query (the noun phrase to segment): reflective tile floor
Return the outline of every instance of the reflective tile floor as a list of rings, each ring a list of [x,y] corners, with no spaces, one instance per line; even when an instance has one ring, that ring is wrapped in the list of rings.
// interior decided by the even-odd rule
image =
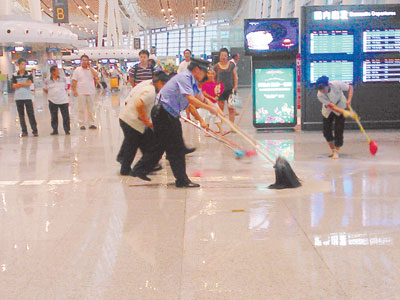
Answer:
[[[177,189],[168,184],[174,180],[166,160],[161,161],[164,168],[147,183],[135,178],[118,176],[119,165],[115,160],[122,138],[117,117],[123,96],[116,94],[98,97],[96,101],[97,121],[100,129],[96,131],[79,131],[76,122],[76,102],[71,103],[73,128],[70,136],[65,136],[60,128],[60,136],[51,136],[49,110],[41,92],[36,91],[35,110],[39,126],[39,137],[20,138],[14,100],[0,99],[0,299],[28,300],[79,299],[189,300],[340,299],[400,299],[400,135],[398,131],[369,131],[381,148],[375,158],[370,155],[365,140],[359,131],[346,131],[342,158],[336,161],[326,157],[327,149],[321,132],[257,132],[251,127],[249,110],[240,124],[245,130],[272,150],[287,157],[296,173],[303,181],[303,187],[293,190],[268,190],[267,185],[274,182],[274,171],[270,163],[260,156],[236,160],[232,151],[188,125],[183,124],[186,143],[197,147],[197,151],[188,157],[188,173],[202,188],[188,190]],[[237,135],[227,135],[239,144],[247,146]],[[244,99],[249,90],[241,90]]]

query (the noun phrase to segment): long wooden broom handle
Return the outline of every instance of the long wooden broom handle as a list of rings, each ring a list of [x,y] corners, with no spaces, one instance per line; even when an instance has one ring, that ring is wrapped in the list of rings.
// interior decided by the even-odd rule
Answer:
[[[220,139],[214,131],[210,130],[208,131],[200,126],[196,123],[191,120],[186,118],[182,116],[181,115],[181,119],[182,119],[192,125],[199,129],[205,133],[210,135],[213,138],[218,141],[222,143],[229,148],[234,151],[236,150],[227,142],[222,139]]]
[[[275,161],[273,160],[263,151],[262,150],[258,144],[259,143],[256,143],[247,135],[240,129],[233,124],[230,120],[226,119],[223,115],[219,114],[218,113],[218,117],[223,121],[234,131],[240,135],[250,144],[263,156],[269,161],[273,164],[275,164]]]
[[[356,116],[355,120],[357,123],[362,133],[366,136],[368,144],[371,141],[368,135],[362,125],[360,121],[359,120],[358,114],[357,117]],[[351,106],[352,105],[348,105],[349,108],[351,112],[355,112],[354,111]]]

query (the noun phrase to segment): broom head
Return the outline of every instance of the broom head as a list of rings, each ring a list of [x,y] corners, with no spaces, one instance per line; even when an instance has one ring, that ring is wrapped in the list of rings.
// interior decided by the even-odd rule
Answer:
[[[369,145],[370,147],[370,152],[373,156],[374,155],[376,154],[378,150],[378,146],[376,142],[374,141],[370,141]]]
[[[276,182],[268,187],[271,189],[277,189],[296,188],[301,186],[301,184],[297,176],[294,172],[287,160],[282,157],[278,157],[274,166]]]

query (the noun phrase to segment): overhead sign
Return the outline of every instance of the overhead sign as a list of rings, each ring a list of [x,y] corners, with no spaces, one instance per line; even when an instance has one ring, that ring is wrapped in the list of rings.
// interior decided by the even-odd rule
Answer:
[[[384,17],[392,17],[397,15],[397,11],[358,11],[340,10],[328,11],[330,10],[326,10],[324,11],[314,11],[313,15],[313,19],[316,21],[321,20],[348,20],[351,18],[356,18],[371,17],[375,18]]]
[[[53,0],[53,23],[67,23],[69,22],[68,11],[68,0]]]

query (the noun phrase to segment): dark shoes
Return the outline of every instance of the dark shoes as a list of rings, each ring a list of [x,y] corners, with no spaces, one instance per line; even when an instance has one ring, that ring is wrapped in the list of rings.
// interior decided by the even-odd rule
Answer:
[[[28,136],[28,133],[26,132],[22,132],[20,135],[20,137],[24,137]]]
[[[192,182],[190,180],[187,180],[183,181],[177,181],[175,182],[175,186],[178,188],[196,188],[200,187],[200,185]]]
[[[50,134],[53,135],[58,135],[58,132],[54,131]]]
[[[195,150],[196,152],[196,148],[192,147],[193,148],[188,148],[186,147],[184,151],[185,156],[186,155],[194,152]]]
[[[82,125],[80,128],[80,130],[86,130],[86,127]]]
[[[37,132],[33,132],[34,137],[38,137],[38,132],[36,131]]]
[[[134,177],[137,177],[145,181],[150,181],[152,180],[148,177],[147,176],[145,173],[139,172],[132,172],[134,171],[130,172],[130,175]]]
[[[98,128],[94,125],[92,125],[88,128],[93,130],[96,129]]]
[[[67,131],[66,130],[65,135],[70,135],[70,133],[71,132]]]

